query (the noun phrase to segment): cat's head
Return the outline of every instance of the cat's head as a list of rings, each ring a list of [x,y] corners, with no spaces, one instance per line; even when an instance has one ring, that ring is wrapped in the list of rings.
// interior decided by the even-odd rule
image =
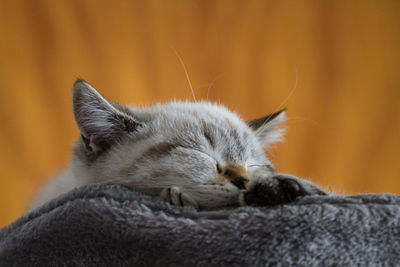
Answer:
[[[274,167],[264,154],[264,148],[280,139],[283,130],[277,127],[285,118],[284,110],[247,122],[243,121],[234,113],[222,106],[205,102],[174,102],[141,108],[121,106],[105,98],[90,85],[82,80],[77,80],[73,90],[73,106],[75,119],[81,132],[81,137],[75,146],[73,158],[78,174],[92,182],[113,182],[127,184],[150,194],[158,194],[161,189],[171,186],[193,186],[212,183],[243,188],[247,179],[251,179],[259,171],[273,175]]]

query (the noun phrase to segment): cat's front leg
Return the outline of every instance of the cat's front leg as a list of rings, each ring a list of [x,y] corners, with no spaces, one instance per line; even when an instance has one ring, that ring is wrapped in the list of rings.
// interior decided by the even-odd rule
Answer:
[[[174,186],[167,188],[163,189],[160,195],[161,198],[166,201],[173,205],[182,206],[192,206],[197,209],[199,209],[199,206],[195,200],[187,194],[183,192],[182,192],[180,188],[175,186]]]
[[[224,185],[211,183],[209,184],[198,184],[200,185],[182,187],[182,188],[174,186],[164,189],[161,193],[161,198],[174,205],[183,206],[192,206],[199,210],[210,210],[214,209],[230,207],[234,207],[239,205],[238,197],[241,190],[236,186],[230,183]]]
[[[288,174],[278,174],[268,177],[260,177],[253,180],[247,185],[247,189],[240,194],[239,201],[241,205],[265,206],[270,205],[277,205],[292,202],[299,197],[309,195],[327,195],[327,192],[314,184],[310,182]]]

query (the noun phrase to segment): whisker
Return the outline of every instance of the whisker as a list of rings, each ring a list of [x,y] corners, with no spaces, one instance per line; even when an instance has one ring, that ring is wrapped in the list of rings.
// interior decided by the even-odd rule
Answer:
[[[302,117],[291,117],[286,121],[305,121],[313,124],[319,127],[321,127],[321,125],[319,123],[314,120],[308,118]]]
[[[271,166],[267,164],[259,164],[261,165],[257,164],[252,164],[254,165],[250,165],[246,167],[263,167],[268,168]]]
[[[194,90],[191,83],[187,70],[187,69],[181,57],[175,48],[171,46],[171,47],[173,50],[175,54],[178,58],[182,67],[183,67],[186,77],[187,80],[192,94],[192,96],[195,102],[196,100]]]
[[[249,168],[253,167],[257,167],[264,168],[271,172],[275,172],[275,168],[271,165],[267,164],[255,164],[247,166]]]
[[[218,75],[212,80],[212,81],[209,85],[207,89],[207,93],[206,97],[207,101],[209,98],[210,89],[214,86],[215,82],[221,77],[222,73]]]
[[[277,107],[275,111],[277,111],[281,109],[283,105],[285,105],[290,98],[293,94],[297,88],[298,84],[298,69],[296,65],[295,68],[295,81],[294,85],[292,89],[289,93],[288,95],[281,104]]]
[[[287,96],[281,103],[278,107],[274,109],[274,110],[270,115],[265,118],[265,124],[267,124],[270,118],[275,115],[275,113],[279,111],[282,108],[283,104],[284,106],[296,90],[298,85],[298,69],[295,65],[295,82],[293,87]]]

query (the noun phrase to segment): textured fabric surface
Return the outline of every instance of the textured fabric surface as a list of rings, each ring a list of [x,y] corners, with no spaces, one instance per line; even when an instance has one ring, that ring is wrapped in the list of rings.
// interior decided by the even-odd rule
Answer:
[[[260,266],[280,264],[284,266],[291,265],[309,266],[318,265],[360,266],[381,265],[397,265],[400,261],[400,196],[387,194],[371,195],[361,195],[348,197],[328,196],[313,196],[300,199],[294,203],[279,206],[263,207],[242,207],[237,209],[208,212],[199,212],[189,207],[184,208],[171,206],[167,203],[140,194],[124,187],[112,185],[93,185],[77,189],[52,201],[0,230],[0,266],[176,266]]]

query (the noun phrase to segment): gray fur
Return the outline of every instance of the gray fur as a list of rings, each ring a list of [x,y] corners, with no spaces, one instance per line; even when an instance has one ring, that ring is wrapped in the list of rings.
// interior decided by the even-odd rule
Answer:
[[[245,205],[242,195],[246,192],[245,181],[269,179],[275,174],[275,169],[264,153],[264,147],[279,140],[283,130],[277,126],[285,119],[285,111],[280,111],[264,118],[245,123],[239,116],[222,106],[205,102],[174,102],[141,108],[121,106],[105,98],[90,85],[81,79],[74,84],[73,101],[74,115],[82,136],[75,145],[71,163],[67,170],[47,186],[35,200],[30,209],[37,207],[60,194],[83,185],[95,183],[109,183],[124,184],[138,191],[154,196],[159,196],[172,203],[179,205],[189,204],[204,209],[210,209],[231,206]],[[226,175],[221,171],[232,166],[233,175]]]

